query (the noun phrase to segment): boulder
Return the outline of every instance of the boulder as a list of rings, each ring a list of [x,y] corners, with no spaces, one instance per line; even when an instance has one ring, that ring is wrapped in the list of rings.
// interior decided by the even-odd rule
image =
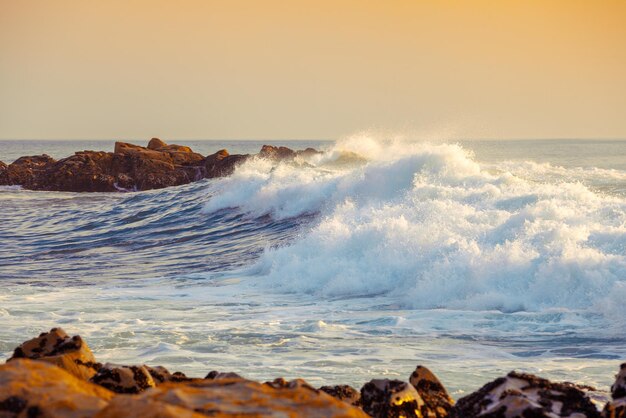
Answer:
[[[3,185],[8,185],[8,173],[7,175],[8,169],[8,165],[1,161],[0,162],[0,186]]]
[[[454,404],[453,400],[449,395],[445,388],[436,376],[426,367],[418,365],[414,372],[410,376],[409,381],[416,390],[424,402],[428,413],[427,417],[436,418],[444,418],[448,416],[450,411]]]
[[[232,372],[226,372],[210,371],[205,377],[205,379],[210,379],[208,380],[217,379],[226,379],[224,378],[230,379],[237,378],[242,379],[242,377],[236,373]]]
[[[165,142],[158,138],[152,138],[149,142],[147,148],[152,150],[156,150],[164,147],[168,145]]]
[[[364,385],[361,389],[361,406],[366,413],[373,417],[386,418],[388,417],[425,418],[429,416],[425,412],[425,404],[416,390],[410,383],[398,380],[380,379],[374,379]]]
[[[168,382],[183,382],[193,380],[187,377],[184,373],[178,372],[170,373],[165,367],[161,366],[149,367],[151,366],[143,365],[149,373],[153,379],[155,384],[157,385]]]
[[[323,386],[318,389],[332,396],[337,399],[355,406],[360,406],[360,392],[354,388],[348,385],[337,385],[333,386]]]
[[[42,155],[21,157],[8,166],[3,177],[6,182],[1,185],[19,185],[27,189],[37,189],[43,183],[46,168],[53,164],[56,160],[45,154]]]
[[[205,168],[205,174],[206,178],[213,178],[227,176],[233,173],[237,165],[249,158],[249,155],[230,155],[227,150],[224,149],[206,157],[204,168]]]
[[[40,334],[38,337],[27,341],[23,343],[14,350],[13,356],[9,358],[8,362],[18,359],[29,359],[47,362],[55,365],[65,370],[80,379],[87,380],[94,376],[101,365],[97,363],[93,355],[86,342],[84,342],[80,336],[69,337],[61,328],[53,328],[48,332]]]
[[[270,145],[263,145],[259,153],[259,157],[277,160],[288,159],[293,159],[297,155],[295,151],[287,147],[281,146],[278,147]]]
[[[128,366],[107,363],[89,380],[93,383],[97,384],[117,393],[124,394],[134,394],[142,392],[146,389],[156,387],[156,384],[147,368],[143,366]]]
[[[80,379],[60,368],[44,362],[25,359],[17,359],[0,366],[0,417],[51,417],[68,418],[91,417],[106,406],[114,394],[106,389]]]
[[[578,418],[599,418],[600,414],[592,402],[580,388],[570,383],[557,383],[529,374],[511,372],[505,377],[499,378],[487,384],[477,391],[457,401],[456,405],[451,409],[449,417],[454,418],[489,417],[509,418],[524,417],[549,418],[563,417]]]
[[[302,386],[290,388],[276,388],[243,379],[225,379],[203,380],[184,383],[166,383],[137,395],[116,397],[108,406],[96,416],[100,418],[127,416],[131,410],[135,416],[197,416],[193,413],[214,417],[340,417],[344,418],[357,417],[368,417],[361,410],[339,401],[324,393]],[[152,412],[166,407],[175,408],[162,415],[140,415],[140,411]]]
[[[626,362],[620,365],[620,369],[616,377],[615,383],[611,387],[611,394],[612,400],[605,405],[602,415],[605,418],[626,418]]]

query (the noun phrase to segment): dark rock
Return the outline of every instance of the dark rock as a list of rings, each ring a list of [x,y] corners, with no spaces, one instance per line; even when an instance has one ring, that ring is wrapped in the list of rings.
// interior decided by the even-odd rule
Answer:
[[[2,177],[4,181],[1,185],[19,185],[28,189],[38,189],[42,184],[44,180],[46,168],[56,161],[46,154],[37,156],[27,156],[19,158],[8,166],[5,173]]]
[[[526,417],[533,418],[576,417],[599,418],[600,414],[589,398],[577,386],[570,383],[554,383],[530,374],[511,372],[505,377],[499,378],[487,384],[477,391],[459,400],[450,412],[450,418],[469,418],[473,417],[498,418],[507,418]]]
[[[449,395],[445,388],[436,376],[426,367],[418,365],[416,369],[411,375],[409,381],[415,388],[425,404],[428,411],[428,416],[432,418],[446,418],[454,404],[453,400]]]
[[[360,399],[361,395],[359,391],[352,387],[348,385],[338,385],[334,386],[323,386],[318,389],[334,397],[335,398],[348,403],[355,406],[360,406]]]
[[[231,155],[224,149],[206,157],[205,163],[205,174],[206,178],[213,178],[227,176],[232,174],[238,164],[242,163],[249,158],[249,155],[239,155],[241,154]]]
[[[126,394],[134,394],[139,393],[149,388],[156,387],[156,384],[151,374],[145,366],[126,366],[107,363],[90,379],[91,382],[99,385],[117,393]]]
[[[192,379],[187,377],[184,373],[178,372],[170,373],[165,367],[161,366],[149,367],[151,366],[144,365],[145,369],[149,372],[153,379],[156,385],[168,382],[182,382],[191,381]]]
[[[304,388],[315,392],[319,391],[302,379],[296,379],[288,381],[281,377],[279,377],[270,382],[266,382],[263,384],[276,389],[289,389]]]
[[[232,372],[226,372],[210,371],[205,377],[205,379],[213,380],[216,379],[231,379],[235,378],[242,379],[242,377],[236,373]]]
[[[8,181],[8,174],[7,176],[8,169],[8,165],[1,161],[0,162],[0,185],[4,185],[9,182]]]
[[[620,365],[620,370],[616,376],[616,379],[614,383],[611,387],[611,392],[612,400],[605,405],[602,415],[605,418],[626,418],[626,362]]]
[[[69,337],[61,328],[53,328],[48,332],[40,334],[39,337],[29,340],[23,343],[15,349],[13,355],[8,361],[25,358],[42,361],[53,364],[64,369],[68,372],[81,379],[88,380],[95,374],[101,365],[95,361],[93,354],[87,345],[80,336]]]
[[[425,404],[413,386],[407,382],[397,380],[381,379],[374,379],[364,385],[361,389],[361,408],[372,417],[389,418],[403,417],[410,418],[424,418],[429,416],[425,414]]]
[[[295,151],[289,148],[281,146],[278,147],[269,145],[263,145],[259,153],[259,157],[278,160],[287,159],[293,159],[297,155]]]

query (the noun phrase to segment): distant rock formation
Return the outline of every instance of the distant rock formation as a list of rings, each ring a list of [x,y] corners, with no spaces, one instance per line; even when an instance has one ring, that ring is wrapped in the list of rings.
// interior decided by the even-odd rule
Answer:
[[[207,178],[223,177],[232,174],[236,166],[252,156],[250,155],[230,155],[225,149],[206,157],[192,151],[190,147],[173,144],[169,145],[157,138],[152,138],[146,147],[123,142],[115,142],[114,152],[90,151],[80,151],[69,157],[57,161],[47,155],[29,156],[21,157],[9,165],[0,162],[0,186],[17,185],[30,190],[81,192],[100,192],[133,191],[156,189],[185,184]],[[288,148],[264,145],[257,156],[275,160],[292,159],[297,155],[310,155],[318,152],[310,148],[303,151],[294,151]]]

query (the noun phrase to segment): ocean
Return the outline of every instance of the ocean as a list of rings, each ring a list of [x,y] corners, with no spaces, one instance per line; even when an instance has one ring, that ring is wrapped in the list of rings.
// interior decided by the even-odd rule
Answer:
[[[173,141],[206,155],[226,147],[231,153],[257,152],[264,143],[300,148],[313,147],[326,151],[306,161],[276,164],[262,159],[249,160],[228,178],[205,180],[184,186],[134,193],[81,194],[25,191],[13,186],[0,189],[0,354],[6,358],[20,342],[58,325],[85,338],[100,362],[147,363],[201,377],[212,370],[232,371],[257,380],[301,377],[313,384],[350,384],[358,388],[369,379],[380,377],[407,379],[418,363],[431,368],[457,399],[513,369],[594,386],[607,391],[626,352],[626,141],[546,140],[427,142],[362,134],[335,141]],[[46,153],[58,159],[81,149],[112,150],[114,141],[0,141],[0,161],[11,162],[20,156]]]

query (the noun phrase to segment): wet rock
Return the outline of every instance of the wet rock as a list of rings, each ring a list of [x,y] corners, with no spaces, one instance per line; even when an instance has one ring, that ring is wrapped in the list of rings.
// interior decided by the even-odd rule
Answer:
[[[5,163],[1,161],[0,162],[0,185],[2,185],[6,183],[7,181],[7,177],[8,165]]]
[[[620,369],[617,375],[614,383],[611,387],[611,394],[612,400],[605,405],[602,415],[605,418],[626,418],[626,363],[620,364]]]
[[[499,378],[487,384],[477,391],[459,400],[450,412],[450,418],[469,418],[473,417],[508,418],[522,417],[543,418],[567,417],[574,418],[599,418],[600,414],[589,398],[575,385],[568,383],[554,383],[530,374],[511,372],[505,377]]]
[[[149,371],[143,366],[126,366],[107,363],[92,377],[90,381],[106,388],[114,392],[122,394],[134,394],[139,393],[149,388],[156,387],[156,384]]]
[[[427,410],[427,416],[433,418],[446,418],[454,404],[453,400],[449,395],[445,388],[436,376],[426,367],[418,365],[416,369],[411,375],[409,381],[416,390],[424,402]]]
[[[242,155],[238,154],[234,155],[230,155],[227,150],[223,149],[205,158],[205,174],[206,178],[213,178],[227,176],[232,174],[238,164],[242,163],[249,158],[249,155]]]
[[[287,147],[281,146],[278,147],[270,145],[263,145],[258,155],[263,158],[279,160],[286,159],[293,159],[297,155],[295,151]]]
[[[234,378],[243,379],[241,376],[236,373],[232,372],[226,372],[210,371],[205,377],[205,379],[232,379]]]
[[[178,372],[170,373],[165,367],[161,366],[149,367],[151,366],[144,365],[145,369],[149,372],[155,383],[157,385],[168,382],[185,382],[193,379],[187,377],[184,373]]]
[[[0,178],[2,181],[1,185],[19,185],[27,189],[36,189],[42,186],[45,182],[44,176],[47,168],[53,164],[56,160],[45,154],[42,155],[21,157],[12,163],[7,167],[5,172]]]
[[[108,390],[79,379],[71,374],[60,368],[44,362],[25,359],[17,359],[0,366],[0,417],[61,417],[68,418],[89,417],[94,415],[100,410],[105,407],[114,394]]]
[[[348,385],[337,385],[333,386],[323,386],[318,389],[324,392],[335,398],[355,406],[360,406],[360,399],[361,395],[359,391],[352,387]]]
[[[265,382],[264,384],[275,389],[292,389],[303,388],[317,392],[317,390],[312,386],[308,384],[305,380],[301,379],[295,379],[288,381],[281,377],[269,382]]]
[[[361,410],[339,401],[326,394],[305,387],[277,388],[242,379],[216,379],[196,381],[187,383],[166,383],[138,395],[117,397],[96,416],[102,418],[125,416],[130,410],[134,413],[144,410],[149,412],[166,407],[175,408],[160,416],[189,416],[193,413],[214,417],[342,417],[367,417]]]
[[[397,417],[416,418],[424,418],[428,416],[424,414],[425,410],[425,404],[416,390],[410,383],[398,380],[380,379],[374,379],[364,385],[361,390],[361,406],[365,412],[374,417],[381,418],[393,418]]]
[[[101,366],[95,359],[90,349],[80,336],[69,337],[61,328],[53,328],[48,332],[40,334],[38,337],[27,341],[23,343],[15,349],[13,355],[8,361],[24,358],[48,362],[61,368],[81,379],[88,380],[94,375]]]

